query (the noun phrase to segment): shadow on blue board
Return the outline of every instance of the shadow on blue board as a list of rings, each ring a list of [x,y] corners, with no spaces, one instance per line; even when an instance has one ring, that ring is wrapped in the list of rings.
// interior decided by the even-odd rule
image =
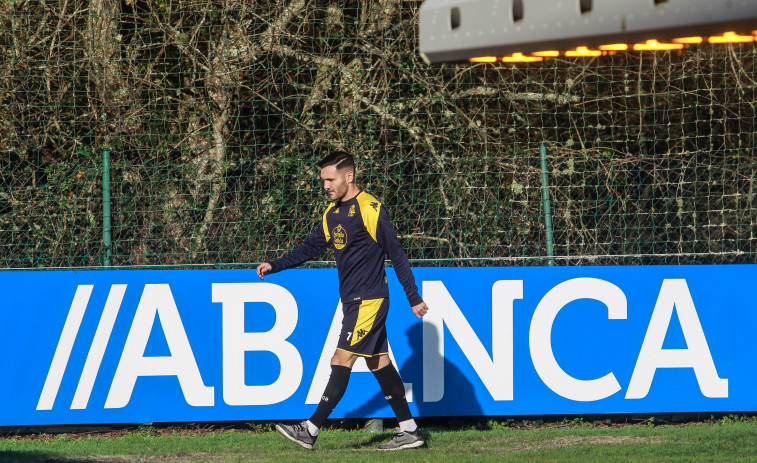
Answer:
[[[406,332],[411,352],[410,356],[399,369],[403,381],[413,383],[414,402],[418,409],[418,416],[482,416],[483,412],[475,394],[474,388],[458,367],[445,358],[444,363],[444,379],[446,387],[446,392],[443,398],[437,402],[422,402],[423,380],[423,336],[422,323],[415,323]],[[347,418],[359,418],[368,416],[387,406],[387,402],[382,393],[380,393],[368,399],[364,405],[346,414]],[[429,339],[431,345],[438,346],[439,339]],[[428,330],[427,335],[432,334],[436,335],[436,330]]]

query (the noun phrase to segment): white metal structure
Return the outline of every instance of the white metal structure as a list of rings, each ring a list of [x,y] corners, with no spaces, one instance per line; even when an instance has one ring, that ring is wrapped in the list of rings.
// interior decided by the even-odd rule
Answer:
[[[420,10],[420,54],[427,63],[466,61],[472,58],[485,56],[500,57],[517,53],[530,53],[548,50],[567,50],[582,46],[593,47],[610,44],[630,44],[655,39],[660,41],[692,36],[708,36],[734,31],[750,34],[757,28],[757,0],[425,0]]]

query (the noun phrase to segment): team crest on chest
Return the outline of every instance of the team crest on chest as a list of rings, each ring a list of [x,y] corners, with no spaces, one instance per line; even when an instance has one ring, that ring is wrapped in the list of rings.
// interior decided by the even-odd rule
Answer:
[[[348,239],[346,230],[339,224],[333,229],[331,234],[333,243],[335,248],[339,250],[343,249],[346,245]]]
[[[350,208],[348,213],[348,217],[350,217],[354,216],[356,212],[354,203]]]

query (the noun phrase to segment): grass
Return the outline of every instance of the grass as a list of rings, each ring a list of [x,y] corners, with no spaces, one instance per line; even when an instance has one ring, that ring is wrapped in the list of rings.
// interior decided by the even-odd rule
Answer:
[[[17,435],[0,438],[0,461],[5,462],[139,462],[146,461],[227,463],[238,462],[340,461],[350,459],[361,463],[391,461],[413,462],[464,461],[518,462],[653,461],[706,461],[710,462],[757,461],[757,418],[728,417],[715,421],[677,425],[657,425],[652,419],[641,425],[614,425],[586,423],[580,420],[531,426],[512,426],[496,422],[453,429],[446,427],[424,428],[428,448],[395,452],[378,452],[375,446],[390,439],[392,433],[371,433],[361,430],[332,429],[323,431],[313,452],[301,449],[271,430],[269,426],[252,430],[230,429],[221,430],[159,429],[144,426],[136,430],[89,434],[59,434]]]

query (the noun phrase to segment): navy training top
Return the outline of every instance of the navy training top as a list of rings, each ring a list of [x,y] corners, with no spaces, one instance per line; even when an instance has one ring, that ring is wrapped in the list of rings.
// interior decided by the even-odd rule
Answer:
[[[388,297],[389,293],[386,274],[384,268],[385,255],[389,256],[398,279],[403,287],[410,305],[414,306],[422,302],[406,254],[402,248],[386,211],[378,200],[368,193],[361,191],[355,198],[342,202],[331,202],[323,215],[322,225],[307,237],[304,243],[289,253],[272,262],[272,273],[295,267],[319,255],[332,243],[338,270],[340,296],[343,303]]]

